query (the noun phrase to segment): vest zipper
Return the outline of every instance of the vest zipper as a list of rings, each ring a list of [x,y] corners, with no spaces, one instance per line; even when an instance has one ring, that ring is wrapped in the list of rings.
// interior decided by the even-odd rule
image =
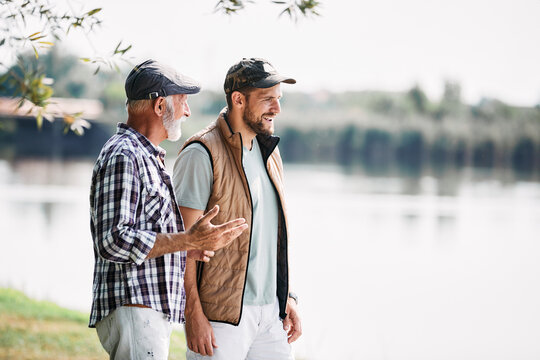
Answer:
[[[248,273],[251,248],[252,237],[253,223],[253,201],[250,187],[249,182],[247,178],[247,175],[243,166],[243,141],[241,133],[238,133],[240,137],[241,162],[242,172],[248,188],[248,192],[250,201],[251,215],[250,231],[249,240],[248,255],[247,259],[246,266],[245,276],[241,302],[239,320],[238,318],[237,327],[240,322],[242,316],[243,310],[243,306]],[[258,141],[255,138],[254,141]]]
[[[277,198],[279,202],[279,209],[282,225],[284,229],[283,235],[285,242],[284,246],[285,252],[285,259],[287,272],[286,276],[287,280],[286,281],[285,298],[283,312],[286,317],[286,306],[288,297],[289,289],[289,273],[288,250],[288,240],[285,216],[282,203],[283,203],[276,186],[272,178],[269,173],[268,168],[267,162],[271,155],[274,151],[277,146],[277,142],[276,144],[271,150],[265,158],[263,158],[266,172],[269,179],[274,189]],[[279,310],[281,316],[281,305],[280,300],[278,295]],[[279,272],[279,264],[276,264],[277,268],[277,272]],[[276,291],[279,292],[279,288],[276,283]],[[277,258],[279,255],[280,250],[278,246]],[[278,232],[278,243],[279,245],[279,230]],[[279,278],[276,280],[279,281]],[[257,141],[257,139],[254,140]]]

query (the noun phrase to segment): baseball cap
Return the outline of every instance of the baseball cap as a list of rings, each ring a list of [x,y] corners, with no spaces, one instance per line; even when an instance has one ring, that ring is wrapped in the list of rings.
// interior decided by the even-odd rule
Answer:
[[[149,59],[134,67],[126,78],[125,89],[127,98],[131,100],[154,99],[161,96],[164,97],[177,94],[194,94],[199,92],[201,88],[199,83],[193,79],[177,72],[172,68],[151,59]]]
[[[295,84],[296,80],[279,74],[271,64],[267,60],[259,58],[243,58],[242,60],[230,67],[225,78],[224,87],[225,93],[228,94],[245,87],[268,88],[282,82],[290,84]]]

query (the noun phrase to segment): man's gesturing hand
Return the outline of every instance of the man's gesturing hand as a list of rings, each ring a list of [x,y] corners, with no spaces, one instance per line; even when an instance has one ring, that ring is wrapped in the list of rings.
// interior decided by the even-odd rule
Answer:
[[[243,218],[236,219],[220,225],[213,225],[210,221],[219,213],[219,206],[215,205],[212,209],[195,222],[187,232],[186,231],[187,239],[186,244],[189,249],[207,250],[214,251],[220,249],[226,246],[240,235],[248,226]]]
[[[193,250],[188,254],[191,258],[201,261],[209,261],[210,257],[214,256],[214,251],[222,248],[227,245],[241,234],[248,226],[243,218],[236,219],[220,225],[214,225],[209,222],[219,213],[219,208],[217,205],[206,214],[200,217],[187,231],[178,233],[158,233],[153,247],[147,255],[148,259],[158,257],[168,253],[187,250]]]

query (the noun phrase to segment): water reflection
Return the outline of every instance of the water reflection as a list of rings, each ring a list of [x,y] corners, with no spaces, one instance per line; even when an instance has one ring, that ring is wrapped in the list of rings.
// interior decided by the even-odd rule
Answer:
[[[32,296],[52,300],[66,306],[87,311],[90,302],[91,278],[93,263],[90,235],[88,229],[88,193],[92,163],[70,162],[31,161],[27,160],[10,163],[0,160],[0,236],[4,250],[0,254],[0,285],[14,287],[23,290]]]
[[[293,285],[304,298],[303,307],[306,335],[297,346],[297,353],[309,359],[480,359],[537,358],[540,354],[535,337],[540,336],[540,312],[536,304],[540,299],[540,289],[529,285],[540,280],[540,245],[537,241],[540,225],[540,184],[532,182],[510,182],[465,170],[458,176],[441,179],[433,177],[413,178],[371,178],[349,172],[346,176],[341,170],[288,166],[286,170],[293,245]]]
[[[540,230],[540,183],[517,181],[512,175],[504,172],[495,177],[465,169],[458,172],[446,172],[442,178],[429,173],[417,178],[393,176],[369,177],[357,169],[345,170],[339,167],[285,164],[285,170],[291,237],[291,283],[300,298],[305,333],[295,346],[298,357],[304,359],[491,359],[527,359],[540,358],[537,340],[540,336],[540,288],[534,286],[540,279],[540,243],[536,240]],[[0,254],[0,285],[18,288],[35,297],[49,299],[66,306],[89,311],[93,262],[88,213],[88,199],[92,162],[0,161],[0,236],[3,250]]]

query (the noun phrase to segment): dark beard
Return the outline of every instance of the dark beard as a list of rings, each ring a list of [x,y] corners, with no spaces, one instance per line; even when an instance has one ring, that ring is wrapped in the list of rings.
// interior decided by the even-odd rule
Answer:
[[[271,130],[269,129],[265,129],[262,117],[263,116],[267,114],[263,114],[258,120],[255,116],[250,110],[249,107],[245,107],[243,115],[243,119],[246,124],[255,134],[260,135],[264,135],[269,136],[273,134]]]

